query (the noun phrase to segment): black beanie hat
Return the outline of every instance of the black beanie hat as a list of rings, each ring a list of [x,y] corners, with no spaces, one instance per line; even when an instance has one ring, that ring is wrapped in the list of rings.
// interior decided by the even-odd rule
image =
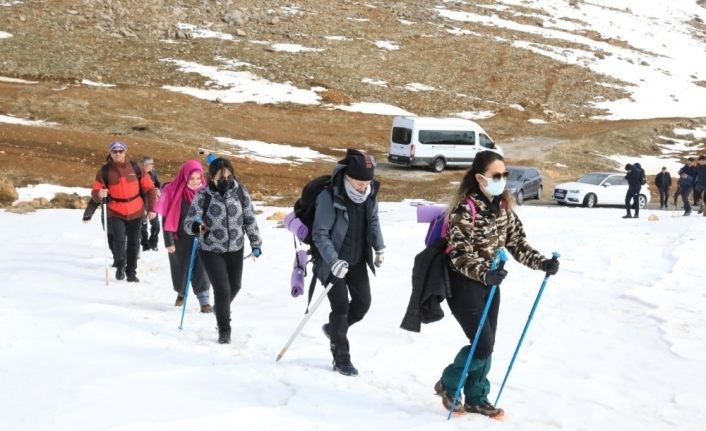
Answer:
[[[347,165],[346,174],[351,178],[362,181],[368,181],[373,180],[375,163],[374,159],[368,154],[362,151],[352,149],[348,149],[345,158],[338,163]]]

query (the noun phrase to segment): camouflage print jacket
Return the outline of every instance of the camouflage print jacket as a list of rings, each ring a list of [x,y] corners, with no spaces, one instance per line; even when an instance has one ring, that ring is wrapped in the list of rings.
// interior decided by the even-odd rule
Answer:
[[[544,259],[543,255],[529,245],[521,222],[515,213],[510,209],[498,207],[498,203],[490,203],[485,197],[474,194],[471,198],[476,206],[476,218],[474,223],[468,204],[464,200],[450,213],[447,237],[450,249],[449,256],[450,268],[474,280],[484,283],[486,272],[490,270],[493,259],[500,248],[505,247],[517,261],[532,269],[539,269],[540,264]]]

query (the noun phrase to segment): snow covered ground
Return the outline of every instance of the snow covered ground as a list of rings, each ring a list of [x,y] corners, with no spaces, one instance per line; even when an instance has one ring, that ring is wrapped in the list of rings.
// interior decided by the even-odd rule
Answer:
[[[425,228],[415,223],[415,209],[407,203],[381,203],[380,214],[387,247],[387,259],[372,283],[373,305],[365,319],[350,329],[353,361],[362,374],[354,379],[331,372],[327,341],[319,330],[327,315],[326,301],[279,364],[273,360],[304,312],[305,299],[289,297],[289,278],[293,255],[291,235],[265,219],[278,208],[263,207],[258,220],[264,239],[262,258],[245,263],[244,286],[233,305],[233,344],[217,345],[214,316],[198,313],[197,302],[190,298],[183,332],[177,329],[181,310],[174,307],[166,251],[142,253],[138,270],[140,284],[112,281],[104,287],[104,242],[98,219],[82,225],[80,210],[43,210],[27,215],[0,212],[0,279],[0,397],[3,401],[0,430],[94,431],[181,430],[457,430],[704,430],[706,396],[706,326],[703,257],[706,253],[703,217],[672,217],[670,212],[644,211],[640,220],[621,220],[622,209],[577,209],[558,207],[522,207],[519,211],[534,246],[548,255],[553,249],[563,254],[560,274],[550,279],[500,403],[508,412],[504,423],[468,415],[449,421],[431,387],[466,339],[451,315],[413,335],[398,328],[409,298],[412,258],[421,249]],[[493,401],[543,276],[512,261],[508,263],[509,276],[503,284],[499,332],[491,375]],[[648,222],[648,214],[657,214],[661,220]]]

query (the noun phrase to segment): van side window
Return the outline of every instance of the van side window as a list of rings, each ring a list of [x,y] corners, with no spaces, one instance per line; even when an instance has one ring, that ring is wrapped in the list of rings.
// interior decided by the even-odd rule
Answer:
[[[482,147],[489,148],[495,148],[495,144],[493,142],[487,135],[480,133],[479,136],[479,142]]]
[[[421,144],[432,145],[474,145],[475,141],[474,136],[474,132],[470,131],[439,131],[419,130],[419,141]]]
[[[411,141],[412,131],[411,129],[400,127],[394,127],[392,130],[392,142],[397,144],[406,145],[410,144]]]

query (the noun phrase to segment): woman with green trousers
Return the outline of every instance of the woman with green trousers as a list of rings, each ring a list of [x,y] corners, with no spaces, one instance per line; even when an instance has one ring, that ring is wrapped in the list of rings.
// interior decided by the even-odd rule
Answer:
[[[463,347],[452,362],[443,370],[441,378],[435,385],[435,392],[441,396],[444,407],[458,413],[469,412],[497,418],[503,415],[503,411],[490,403],[487,397],[490,391],[490,383],[487,377],[492,362],[500,300],[500,285],[507,274],[504,268],[491,269],[492,263],[499,249],[505,247],[517,261],[530,268],[555,275],[559,268],[559,262],[545,257],[529,245],[521,222],[513,210],[514,202],[505,187],[508,174],[503,157],[493,151],[484,151],[477,154],[470,169],[466,173],[450,206],[447,235],[451,296],[447,300],[450,309],[469,340],[474,340],[492,285],[497,286],[471,362],[463,389],[464,401],[458,400],[452,409],[453,400],[471,348],[470,344]],[[475,208],[475,218],[467,200],[471,200]]]

